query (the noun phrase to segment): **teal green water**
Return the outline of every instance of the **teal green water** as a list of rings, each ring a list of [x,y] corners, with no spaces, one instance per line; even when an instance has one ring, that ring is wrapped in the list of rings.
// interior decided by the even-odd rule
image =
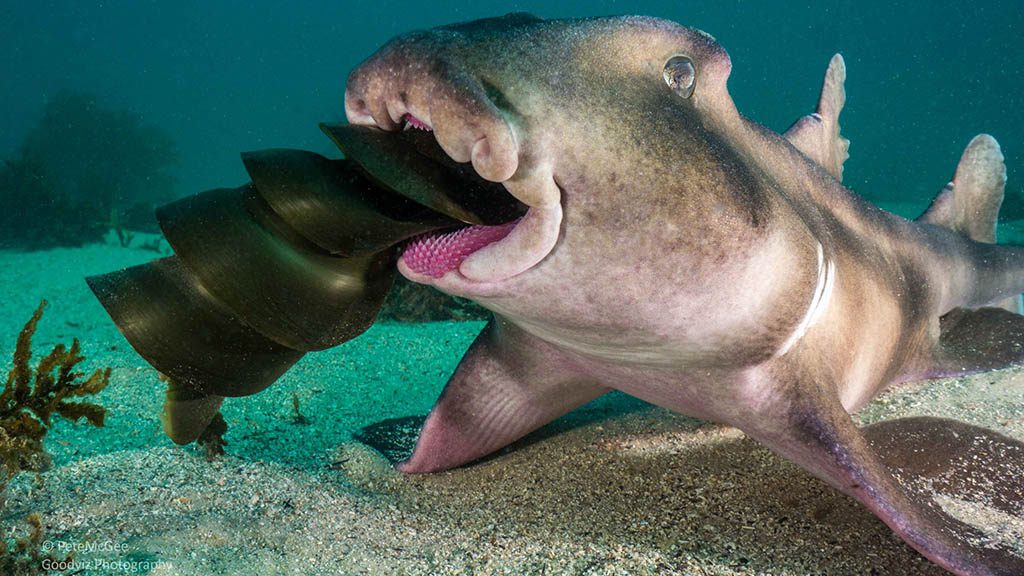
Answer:
[[[730,87],[741,111],[778,131],[812,108],[823,69],[832,53],[843,52],[849,66],[848,104],[843,116],[844,131],[853,143],[846,171],[848,185],[866,196],[925,203],[948,178],[964,145],[976,132],[991,132],[1005,146],[1013,214],[1020,215],[1024,165],[1024,8],[1019,0],[974,2],[849,0],[834,2],[653,1],[523,2],[293,2],[262,0],[254,2],[48,2],[4,4],[0,9],[0,127],[0,157],[11,156],[42,113],[44,104],[64,88],[95,94],[100,101],[131,110],[148,123],[168,131],[180,151],[178,194],[245,182],[238,151],[284,146],[334,153],[315,125],[341,118],[343,86],[349,70],[388,38],[409,30],[514,11],[528,11],[550,18],[634,13],[658,16],[701,28],[717,38],[735,62]]]

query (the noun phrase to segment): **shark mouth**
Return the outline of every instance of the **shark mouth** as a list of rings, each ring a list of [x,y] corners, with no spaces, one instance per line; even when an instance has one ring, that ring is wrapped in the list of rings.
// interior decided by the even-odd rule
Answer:
[[[416,216],[426,229],[404,239],[398,266],[400,272],[413,281],[436,284],[442,279],[448,284],[492,284],[515,276],[533,267],[549,253],[557,240],[561,221],[560,191],[551,183],[556,192],[543,201],[521,192],[525,187],[509,175],[482,168],[487,178],[481,175],[481,158],[491,153],[485,139],[478,140],[469,153],[449,153],[450,146],[442,146],[429,122],[406,112],[399,117],[398,123],[380,126],[368,115],[353,114],[350,110],[350,125],[324,125],[323,129],[335,142],[351,162],[382,192],[395,194],[415,203],[426,211]]]
[[[481,249],[504,239],[520,223],[518,219],[507,224],[491,226],[483,225],[471,225],[449,232],[436,232],[426,233],[414,238],[406,245],[402,255],[402,261],[411,273],[439,279],[449,272],[458,269],[467,258]]]
[[[425,233],[415,237],[406,244],[402,253],[402,262],[405,268],[415,276],[419,275],[439,279],[449,272],[459,269],[460,265],[470,256],[483,248],[500,241],[509,235],[523,217],[521,216],[507,223],[493,225],[479,224],[466,225],[450,231],[437,231]],[[498,209],[488,213],[492,220],[499,221],[512,215],[526,212],[526,206],[513,199],[511,204],[491,206]],[[403,130],[417,130],[425,132],[433,132],[432,128],[424,122],[411,114],[407,113],[403,116]],[[504,197],[496,189],[498,199]]]

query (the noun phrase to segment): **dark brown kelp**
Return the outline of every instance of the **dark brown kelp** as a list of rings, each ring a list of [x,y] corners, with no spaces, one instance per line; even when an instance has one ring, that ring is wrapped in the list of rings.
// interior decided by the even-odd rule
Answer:
[[[505,223],[521,216],[526,208],[494,183],[484,181],[469,168],[451,162],[433,139],[411,134],[386,134],[363,127],[326,124],[323,129],[348,156],[336,161],[311,152],[277,149],[248,153],[242,157],[252,182],[238,188],[211,190],[158,208],[157,219],[175,255],[147,264],[87,279],[91,288],[133,348],[168,379],[169,387],[162,417],[166,434],[181,445],[199,439],[215,419],[224,398],[255,394],[274,382],[307,352],[330,348],[358,336],[374,322],[392,285],[400,243],[420,233],[477,223]],[[425,319],[424,313],[401,310],[394,315]]]

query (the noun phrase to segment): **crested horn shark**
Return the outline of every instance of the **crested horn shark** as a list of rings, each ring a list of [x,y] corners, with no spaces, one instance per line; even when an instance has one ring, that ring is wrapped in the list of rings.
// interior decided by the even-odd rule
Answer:
[[[1024,557],[902,485],[893,470],[933,473],[944,463],[920,438],[943,438],[950,450],[967,449],[975,439],[1020,447],[1020,443],[987,430],[944,419],[910,418],[859,429],[850,415],[893,384],[994,369],[1024,363],[1024,323],[1018,300],[1024,288],[1024,248],[994,244],[1006,173],[1000,145],[986,134],[970,141],[950,182],[913,222],[872,206],[841,184],[849,143],[840,133],[846,68],[838,54],[828,64],[816,110],[779,135],[740,114],[728,92],[731,58],[710,34],[647,16],[553,21],[515,14],[405,34],[389,42],[350,73],[344,97],[348,125],[323,126],[347,157],[339,161],[297,151],[267,151],[243,156],[253,182],[235,191],[216,191],[174,203],[157,213],[176,257],[90,279],[91,286],[133,346],[172,380],[165,416],[166,431],[179,443],[196,439],[226,397],[254,393],[272,382],[306,351],[324,349],[356,336],[372,322],[395,269],[409,279],[477,302],[495,314],[463,358],[425,422],[412,454],[397,466],[404,473],[428,473],[459,467],[493,453],[572,410],[614,389],[689,416],[733,426],[861,503],[922,555],[956,575],[1024,575]],[[992,480],[994,505],[1023,516],[1021,482],[986,470]]]

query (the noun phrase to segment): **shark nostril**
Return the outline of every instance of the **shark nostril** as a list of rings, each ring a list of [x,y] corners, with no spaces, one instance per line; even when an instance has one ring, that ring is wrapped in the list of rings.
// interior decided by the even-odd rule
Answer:
[[[371,113],[367,101],[363,98],[356,98],[352,100],[351,108],[354,113],[361,117],[370,117]]]
[[[367,101],[361,97],[354,96],[351,92],[347,92],[345,98],[345,112],[349,122],[354,124],[367,125],[374,123]]]

